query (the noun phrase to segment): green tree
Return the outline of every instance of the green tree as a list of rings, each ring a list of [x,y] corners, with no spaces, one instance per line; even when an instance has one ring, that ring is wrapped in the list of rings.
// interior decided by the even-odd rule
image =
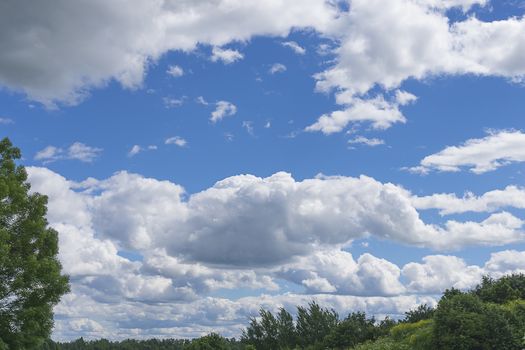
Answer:
[[[227,340],[223,337],[216,333],[211,333],[211,334],[195,339],[191,343],[187,348],[189,350],[227,350],[231,349],[231,348]]]
[[[379,334],[379,330],[375,324],[375,318],[366,318],[366,314],[363,312],[354,312],[350,314],[333,329],[327,338],[325,344],[334,349],[346,349],[355,346],[368,340],[373,340],[377,338]]]
[[[403,322],[413,323],[418,322],[422,320],[427,320],[431,318],[434,314],[434,309],[426,304],[422,304],[424,305],[420,305],[415,309],[405,312],[405,318]]]
[[[297,335],[292,315],[283,308],[280,308],[279,312],[276,318],[279,349],[292,349],[296,347],[297,341]]]
[[[440,301],[434,315],[434,333],[436,349],[466,350],[471,349],[484,349],[484,335],[483,331],[484,321],[482,316],[483,308],[483,304],[479,298],[473,295],[467,294],[451,294],[451,297],[444,296]]]
[[[271,312],[261,308],[259,312],[259,321],[255,318],[250,318],[250,325],[243,331],[242,340],[244,343],[252,345],[261,350],[288,349],[292,349],[295,347],[297,338],[294,325],[293,318],[284,308],[280,308],[279,313],[275,317]]]
[[[513,274],[511,275],[504,276],[497,280],[495,280],[488,276],[484,276],[481,283],[472,292],[485,302],[491,302],[501,304],[518,299],[525,299],[525,274]]]
[[[296,327],[299,340],[299,345],[303,348],[320,349],[324,348],[323,343],[326,336],[338,325],[338,316],[334,309],[330,310],[323,308],[314,301],[309,303],[308,308],[299,306],[297,309],[297,318]]]
[[[30,186],[27,182],[27,175],[23,166],[17,166],[14,161],[21,156],[18,148],[13,147],[9,139],[5,138],[0,141],[0,338],[0,344],[5,344],[11,349],[29,349],[40,345],[50,334],[53,324],[52,308],[69,289],[68,278],[61,274],[61,265],[57,258],[58,250],[58,239],[57,232],[49,227],[45,218],[47,201],[47,197],[37,193],[29,194]]]

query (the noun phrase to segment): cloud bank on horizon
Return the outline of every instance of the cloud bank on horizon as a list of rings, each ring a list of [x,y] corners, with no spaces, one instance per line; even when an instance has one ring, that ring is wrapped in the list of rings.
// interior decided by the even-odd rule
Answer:
[[[22,147],[32,189],[49,196],[48,222],[60,233],[60,260],[72,281],[72,291],[57,305],[54,335],[57,339],[106,338],[194,337],[213,331],[235,337],[260,307],[289,309],[313,299],[342,313],[358,310],[396,317],[420,303],[433,304],[445,288],[472,288],[484,274],[497,277],[507,273],[525,273],[525,124],[522,113],[525,70],[525,10],[514,3],[485,0],[348,0],[261,1],[201,0],[42,1],[34,4],[10,0],[0,3],[0,127]]]
[[[243,288],[264,291],[261,304],[274,309],[286,298],[289,306],[307,301],[310,296],[336,305],[339,310],[347,311],[359,307],[373,313],[401,314],[407,304],[423,301],[433,303],[437,295],[447,288],[472,288],[483,275],[500,276],[504,274],[525,272],[525,251],[505,250],[494,252],[483,265],[468,265],[462,258],[449,254],[462,246],[501,246],[525,241],[524,222],[501,208],[523,208],[525,204],[508,201],[507,190],[525,192],[525,188],[513,188],[484,194],[477,198],[458,199],[446,194],[435,194],[431,198],[415,196],[398,185],[381,183],[369,177],[320,177],[297,182],[287,173],[277,173],[267,178],[244,175],[230,177],[201,192],[187,196],[180,185],[124,172],[120,172],[105,180],[89,179],[80,183],[69,180],[47,168],[29,167],[28,171],[32,190],[49,195],[48,221],[59,232],[61,244],[60,259],[73,281],[73,291],[59,306],[58,332],[64,336],[74,331],[69,319],[89,320],[94,336],[113,336],[119,332],[110,316],[123,307],[133,322],[162,322],[164,317],[186,305],[185,320],[168,319],[174,327],[163,327],[161,334],[146,328],[135,336],[192,335],[201,333],[183,333],[180,328],[188,322],[208,324],[197,328],[203,333],[213,330],[223,317],[237,328],[223,328],[227,334],[235,334],[255,308],[244,303],[253,302],[253,296],[229,301],[205,296],[216,291]],[[356,260],[347,250],[354,240],[371,237],[419,247],[431,247],[435,253],[401,266],[368,253],[363,254]],[[417,211],[443,207],[453,201],[487,202],[488,197],[493,204],[475,205],[469,210],[486,213],[487,218],[479,222],[448,220],[442,227],[425,223]],[[134,311],[147,307],[143,304],[172,303],[160,314],[146,314],[136,321]],[[304,291],[299,294],[281,294],[283,281],[301,286]],[[104,303],[108,313],[88,311],[93,303]],[[214,310],[208,319],[198,319],[201,308]],[[132,252],[140,258],[130,260],[119,252]]]

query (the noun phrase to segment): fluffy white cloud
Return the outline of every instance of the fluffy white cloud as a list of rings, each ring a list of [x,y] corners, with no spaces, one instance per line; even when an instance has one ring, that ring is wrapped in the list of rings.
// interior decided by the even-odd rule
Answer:
[[[452,7],[461,7],[465,11],[475,4],[486,5],[487,1],[468,1],[402,0],[389,1],[387,6],[382,0],[351,0],[349,12],[340,16],[328,30],[341,44],[335,50],[336,62],[332,67],[316,75],[318,90],[324,92],[335,91],[337,102],[344,107],[341,111],[324,114],[311,129],[327,133],[341,131],[349,121],[355,121],[356,116],[348,116],[372,89],[377,88],[387,92],[397,88],[407,79],[419,80],[439,75],[452,75],[473,74],[485,76],[500,76],[516,81],[521,81],[525,75],[524,52],[523,47],[525,43],[525,18],[512,18],[489,22],[483,22],[470,15],[466,20],[452,21],[447,17],[446,10]],[[388,122],[385,127],[391,126],[393,122]],[[396,121],[404,121],[398,117]]]
[[[221,120],[225,117],[227,116],[231,116],[235,115],[237,111],[237,107],[233,104],[227,101],[217,101],[215,110],[211,113],[211,117],[210,120],[214,123]]]
[[[459,197],[455,194],[434,194],[429,196],[417,197],[413,197],[412,202],[417,209],[438,209],[441,215],[470,212],[493,212],[502,208],[509,207],[525,209],[525,188],[510,185],[502,190],[495,190],[487,192],[477,197],[471,192],[466,193],[463,197]]]
[[[495,252],[484,266],[468,265],[457,256],[426,256],[422,261],[399,266],[370,254],[364,254],[354,259],[352,254],[342,249],[348,240],[369,235],[410,244],[443,247],[465,244],[499,244],[518,232],[508,233],[509,227],[518,227],[518,220],[508,214],[494,214],[482,223],[447,223],[440,227],[423,224],[411,204],[412,194],[398,186],[380,183],[370,178],[321,177],[298,182],[283,172],[264,179],[248,175],[231,177],[200,193],[187,195],[179,185],[122,172],[104,180],[88,179],[80,183],[71,181],[45,168],[27,167],[32,190],[47,194],[49,199],[48,221],[59,232],[60,258],[66,272],[71,276],[73,292],[65,297],[55,310],[57,317],[56,337],[62,339],[79,337],[140,338],[171,336],[197,336],[215,330],[227,335],[237,335],[250,316],[256,315],[260,306],[274,310],[281,305],[293,312],[295,305],[307,303],[312,298],[344,314],[358,309],[371,314],[397,316],[420,303],[435,303],[435,294],[448,287],[468,288],[476,284],[482,274],[494,276],[525,270],[525,253],[517,251]],[[253,296],[232,300],[210,297],[210,293],[239,288],[253,290]],[[305,294],[290,294],[278,284],[283,281],[304,286]],[[120,255],[122,251],[133,252],[138,258],[133,261]],[[270,296],[260,293],[261,288],[276,295]]]
[[[354,295],[380,296],[397,295],[401,294],[406,290],[399,281],[400,270],[397,266],[383,259],[380,259],[369,254],[363,254],[356,262],[350,253],[340,250],[320,250],[308,256],[299,258],[295,261],[284,266],[279,272],[279,276],[286,279],[305,286],[310,293],[332,293]]]
[[[275,74],[284,72],[287,70],[286,66],[280,63],[275,63],[270,67],[269,72],[271,74]]]
[[[433,293],[438,294],[451,287],[461,289],[465,289],[473,287],[480,281],[483,274],[483,269],[478,266],[467,266],[464,260],[454,256],[435,255],[433,256],[427,256],[423,258],[423,263],[409,263],[404,266],[402,270],[403,277],[407,280],[407,287],[409,291],[416,292]]]
[[[53,146],[48,146],[36,153],[34,159],[42,161],[44,164],[53,162],[59,160],[77,160],[89,163],[95,160],[99,156],[102,151],[101,148],[92,147],[84,144],[80,142],[75,142],[66,149],[61,148]]]
[[[476,174],[481,174],[489,171],[493,171],[500,167],[513,163],[525,161],[525,134],[520,131],[504,131],[492,131],[486,137],[479,139],[470,139],[460,146],[449,146],[437,153],[427,156],[421,161],[419,166],[415,167],[409,168],[410,171],[422,173],[427,173],[432,170],[448,172],[455,172],[459,171],[463,168],[467,168],[472,172]]]
[[[92,291],[74,282],[73,292],[65,297],[55,310],[57,315],[55,337],[59,339],[77,338],[80,334],[88,337],[107,337],[113,339],[163,337],[196,337],[216,330],[227,336],[238,336],[247,323],[248,317],[257,315],[260,307],[276,312],[282,306],[294,314],[298,305],[305,305],[313,299],[325,307],[334,308],[341,316],[357,310],[365,311],[368,315],[402,317],[404,312],[424,303],[435,305],[440,293],[451,287],[466,289],[474,287],[485,273],[496,278],[508,273],[525,271],[525,252],[507,250],[491,254],[489,260],[482,266],[468,265],[460,257],[437,255],[423,257],[422,262],[408,263],[401,268],[387,261],[365,254],[355,261],[349,253],[340,251],[322,251],[283,267],[277,273],[279,277],[294,281],[298,280],[309,289],[303,294],[286,293],[274,295],[261,294],[232,300],[214,297],[201,298],[183,303],[154,302],[150,300],[145,303],[139,300],[106,298],[102,303],[99,295],[92,295]],[[148,263],[152,267],[168,270],[170,274],[179,278],[191,274],[194,278],[191,283],[198,282],[198,276],[210,272],[206,267],[196,264],[183,264],[163,261],[168,257],[161,254],[160,260]],[[339,282],[352,295],[347,295],[343,289],[335,290]],[[243,283],[242,277],[236,283]],[[105,293],[113,292],[106,289]]]
[[[292,28],[313,28],[321,31],[330,24],[337,13],[335,6],[323,0],[308,0],[298,3],[279,0],[238,2],[226,0],[180,1],[119,0],[110,2],[99,0],[72,4],[65,0],[51,5],[45,2],[29,6],[18,1],[3,2],[0,8],[0,84],[11,89],[24,92],[32,99],[50,106],[56,103],[75,104],[82,100],[91,88],[103,86],[113,78],[127,88],[133,88],[141,86],[148,62],[156,59],[169,50],[193,50],[198,43],[207,44],[220,47],[233,41],[245,41],[256,35],[286,36]]]
[[[507,212],[494,213],[481,222],[448,220],[440,226],[427,224],[421,218],[412,203],[413,196],[401,187],[390,184],[383,184],[369,177],[325,177],[295,181],[288,173],[277,173],[267,178],[244,175],[230,177],[218,182],[212,187],[186,198],[182,187],[167,181],[159,181],[120,171],[109,179],[85,183],[84,191],[97,193],[91,197],[90,208],[93,228],[101,236],[116,242],[125,249],[134,250],[164,247],[169,255],[180,256],[189,261],[238,266],[273,266],[297,256],[308,255],[322,247],[337,247],[347,245],[354,239],[372,236],[412,245],[448,250],[471,245],[501,245],[523,240],[523,221]]]
[[[230,63],[242,58],[242,54],[235,50],[222,48],[233,42],[246,41],[257,35],[286,37],[291,30],[312,29],[321,36],[331,40],[336,63],[315,75],[317,91],[335,91],[340,110],[326,113],[306,129],[327,134],[343,130],[349,123],[370,122],[375,129],[385,129],[407,120],[399,108],[414,99],[403,96],[395,100],[386,97],[408,79],[420,80],[439,75],[475,74],[485,76],[498,76],[522,82],[525,72],[524,46],[525,18],[513,18],[484,22],[472,16],[454,21],[447,17],[447,10],[455,6],[467,12],[472,6],[489,4],[487,0],[392,0],[386,5],[382,0],[350,0],[348,12],[337,5],[336,1],[312,0],[289,2],[281,0],[257,1],[205,0],[201,1],[139,0],[130,5],[129,0],[107,1],[84,1],[74,6],[63,0],[50,7],[46,2],[34,7],[10,0],[0,7],[0,84],[12,90],[24,92],[30,98],[51,107],[58,103],[76,104],[89,94],[90,89],[103,86],[114,79],[127,89],[141,87],[148,64],[170,50],[192,51],[200,44],[212,46],[212,60]],[[305,50],[292,40],[282,43],[301,55]],[[378,95],[368,97],[373,88],[378,88]],[[73,49],[81,41],[83,47]]]
[[[58,317],[56,321],[55,336],[59,340],[78,338],[78,332],[72,330],[70,321],[87,318],[103,326],[104,330],[95,336],[116,339],[123,339],[131,337],[138,339],[156,337],[160,338],[171,337],[197,337],[213,331],[219,332],[225,336],[239,336],[242,329],[246,327],[249,316],[257,316],[260,307],[276,312],[280,306],[295,314],[297,305],[304,306],[314,298],[323,307],[334,308],[341,316],[357,310],[362,310],[371,315],[401,317],[405,311],[422,303],[433,305],[437,302],[433,296],[362,297],[331,295],[303,295],[290,293],[279,295],[262,295],[258,297],[245,297],[234,300],[218,298],[204,298],[188,303],[139,304],[135,302],[101,303],[75,289],[71,294],[66,297],[55,311]],[[87,338],[94,337],[93,333],[87,333]]]
[[[300,55],[304,55],[306,52],[307,51],[296,42],[294,41],[285,41],[287,42],[283,42],[282,45],[291,49],[296,53]]]
[[[505,251],[498,252],[491,254],[490,258],[485,264],[484,268],[487,274],[489,274],[497,278],[505,274],[514,273],[525,273],[525,251],[507,250]]]
[[[226,64],[230,64],[235,62],[244,58],[244,55],[239,52],[240,51],[229,49],[223,49],[219,47],[213,47],[212,52],[211,60],[214,62],[221,61]]]
[[[330,134],[342,131],[350,122],[367,122],[371,123],[373,128],[379,130],[386,129],[397,123],[405,123],[406,119],[398,107],[412,101],[416,98],[408,98],[405,94],[399,95],[399,99],[392,101],[387,100],[382,96],[371,99],[360,99],[352,98],[352,102],[347,109],[338,111],[323,115],[313,124],[307,127],[305,131],[320,131],[326,134]]]

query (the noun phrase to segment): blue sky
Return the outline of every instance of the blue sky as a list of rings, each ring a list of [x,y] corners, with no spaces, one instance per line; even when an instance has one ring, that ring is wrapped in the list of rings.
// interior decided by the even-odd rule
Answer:
[[[270,309],[304,303],[313,298],[343,314],[357,309],[378,315],[398,315],[421,302],[433,303],[445,287],[472,288],[482,276],[525,271],[524,217],[525,107],[525,25],[523,5],[516,1],[450,0],[395,0],[386,5],[380,1],[334,1],[310,0],[299,6],[293,2],[171,1],[136,3],[136,8],[125,10],[126,0],[108,4],[101,2],[46,4],[39,9],[9,1],[0,12],[6,27],[1,31],[0,78],[0,128],[22,151],[33,189],[50,196],[48,222],[60,232],[61,259],[72,280],[72,292],[57,306],[54,338],[192,337],[212,331],[235,336],[261,305]],[[13,24],[6,19],[28,18]]]

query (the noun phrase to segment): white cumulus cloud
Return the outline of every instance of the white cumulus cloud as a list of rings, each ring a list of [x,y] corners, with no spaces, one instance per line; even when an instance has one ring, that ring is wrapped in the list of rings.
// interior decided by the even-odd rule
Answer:
[[[525,162],[525,134],[520,131],[504,131],[491,131],[486,137],[479,139],[470,139],[458,146],[450,146],[434,154],[427,156],[421,161],[419,166],[409,168],[410,171],[422,173],[427,173],[433,170],[447,172],[456,172],[465,168],[476,174],[480,174],[498,169],[500,167],[510,164],[520,162]]]

